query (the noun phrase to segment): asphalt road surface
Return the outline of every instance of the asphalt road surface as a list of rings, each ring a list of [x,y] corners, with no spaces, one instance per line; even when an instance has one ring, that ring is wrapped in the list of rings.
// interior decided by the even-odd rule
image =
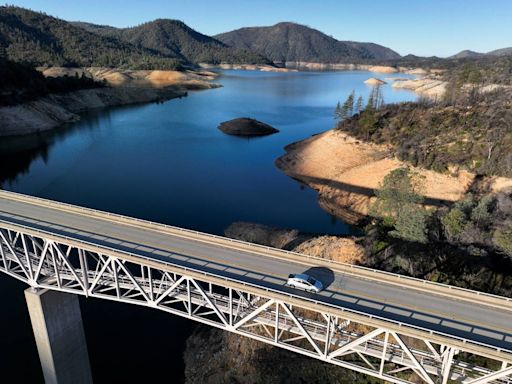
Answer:
[[[295,262],[272,257],[261,253],[227,248],[217,244],[211,244],[100,218],[20,201],[0,196],[0,220],[51,232],[57,235],[62,235],[155,259],[172,262],[176,264],[283,291],[339,306],[456,336],[512,351],[512,311],[454,299],[392,284],[337,272],[324,267],[308,266]],[[284,286],[289,273],[309,273],[323,282],[325,289],[316,295]]]

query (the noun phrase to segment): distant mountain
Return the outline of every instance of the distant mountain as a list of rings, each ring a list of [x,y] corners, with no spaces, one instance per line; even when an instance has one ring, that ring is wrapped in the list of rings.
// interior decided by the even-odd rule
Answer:
[[[480,58],[488,56],[505,56],[512,55],[512,47],[507,47],[509,48],[504,48],[495,50],[485,53],[481,53],[469,50],[464,50],[460,52],[455,55],[448,57],[451,59],[474,58]]]
[[[255,27],[243,28],[214,36],[217,39],[230,46],[254,51],[269,58],[275,62],[298,61],[328,63],[347,63],[376,60],[389,60],[401,58],[399,54],[388,48],[372,43],[363,43],[348,41],[339,41],[317,30],[299,24],[284,22],[268,27]]]
[[[449,57],[451,59],[456,59],[475,58],[484,57],[485,55],[485,53],[481,53],[469,50],[464,50],[462,51]]]
[[[104,37],[114,38],[138,47],[151,50],[165,56],[176,57],[186,62],[193,63],[198,63],[202,62],[216,64],[227,63],[267,64],[271,62],[266,58],[249,50],[230,47],[214,38],[204,35],[194,30],[181,21],[168,19],[159,19],[135,27],[127,28],[117,28],[78,22],[71,23],[75,26]]]
[[[504,48],[491,51],[487,53],[487,55],[498,56],[505,56],[512,55],[512,47],[507,47],[509,48]]]
[[[174,69],[181,65],[181,60],[177,57],[170,55],[166,56],[152,50],[127,43],[115,38],[102,36],[77,27],[63,20],[49,16],[45,14],[13,6],[0,6],[0,48],[10,60],[36,66],[94,66],[142,68],[161,68]]]

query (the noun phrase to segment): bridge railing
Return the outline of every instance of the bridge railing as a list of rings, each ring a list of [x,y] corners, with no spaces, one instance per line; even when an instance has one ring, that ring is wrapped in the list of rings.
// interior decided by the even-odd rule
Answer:
[[[97,251],[94,249],[110,252],[112,256],[122,259],[123,255],[131,257],[132,261],[135,259],[152,263],[158,263],[176,269],[198,275],[202,275],[205,279],[212,278],[238,284],[261,292],[262,291],[283,297],[283,296],[302,301],[306,301],[325,308],[329,308],[336,312],[340,312],[355,315],[380,322],[379,326],[382,327],[382,323],[393,325],[399,329],[406,335],[408,330],[414,330],[434,336],[442,337],[453,341],[456,348],[458,342],[467,347],[472,345],[495,351],[499,355],[504,355],[503,360],[510,360],[512,353],[512,349],[508,349],[499,347],[473,340],[437,331],[411,324],[409,324],[347,308],[337,306],[323,301],[300,295],[243,281],[238,279],[177,264],[171,261],[153,258],[143,255],[102,245],[97,244],[65,235],[57,234],[44,230],[30,227],[22,224],[11,223],[0,218],[0,223],[7,229],[23,232],[44,238],[55,238],[74,244],[80,244],[84,250]]]
[[[14,192],[0,191],[0,199],[3,195],[8,199],[21,201],[34,204],[35,201],[39,205],[66,211],[73,211],[91,216],[95,215],[100,218],[133,226],[135,223],[146,228],[162,232],[162,229],[192,236],[197,240],[205,241],[215,239],[221,246],[236,245],[249,251],[259,250],[263,254],[279,258],[281,254],[287,254],[287,259],[306,264],[314,264],[331,267],[336,266],[339,271],[382,281],[401,286],[406,284],[412,288],[452,297],[456,295],[462,299],[474,302],[480,305],[485,304],[512,311],[512,298],[487,293],[450,285],[416,278],[366,267],[330,260],[326,260],[321,258],[243,241],[174,226],[103,211],[91,208],[87,208],[67,203],[57,202],[37,197],[29,196]]]

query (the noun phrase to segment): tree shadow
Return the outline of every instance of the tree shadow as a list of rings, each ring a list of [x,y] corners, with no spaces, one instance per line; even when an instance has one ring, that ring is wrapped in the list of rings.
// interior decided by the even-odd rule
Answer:
[[[310,267],[303,273],[313,277],[318,280],[323,284],[324,289],[326,289],[334,282],[335,278],[334,272],[330,268],[324,267]]]

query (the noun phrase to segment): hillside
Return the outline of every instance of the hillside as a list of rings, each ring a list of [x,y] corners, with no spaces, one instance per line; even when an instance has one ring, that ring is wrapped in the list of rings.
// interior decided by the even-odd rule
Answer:
[[[464,50],[456,54],[449,57],[449,59],[456,59],[475,58],[479,58],[493,56],[505,56],[512,55],[512,47],[508,47],[506,48],[498,49],[484,53],[477,52],[469,50]]]
[[[89,77],[83,76],[69,77],[71,76],[59,77],[46,77],[37,70],[21,64],[13,62],[4,58],[0,57],[0,79],[2,79],[2,88],[0,92],[0,106],[13,105],[32,100],[53,93],[59,93],[75,91],[81,89],[100,88],[106,85],[102,82],[96,81]]]
[[[461,51],[456,54],[449,57],[451,59],[470,58],[477,58],[485,56],[485,54],[469,50],[465,50]]]
[[[157,19],[157,20],[139,25],[131,28],[117,28],[78,22],[73,25],[104,37],[114,38],[133,45],[154,51],[164,56],[176,57],[183,61],[191,63],[209,63],[213,64],[228,63],[268,64],[269,60],[262,56],[245,49],[233,48],[215,39],[197,32],[181,21],[166,19]]]
[[[49,16],[45,14],[13,6],[1,6],[0,11],[0,44],[9,59],[14,61],[28,64],[32,66],[91,66],[114,67],[127,67],[141,69],[157,68],[174,69],[180,67],[180,61],[177,57],[169,55],[165,56],[151,50],[130,44],[111,37],[105,37],[74,26],[63,20]]]
[[[491,51],[487,53],[488,55],[499,56],[503,56],[512,55],[512,47],[506,47],[508,48],[504,48]]]
[[[345,41],[339,41],[317,30],[298,24],[285,22],[268,27],[253,27],[240,29],[214,36],[217,39],[228,45],[242,49],[249,49],[267,57],[276,62],[296,61],[328,63],[349,63],[376,60],[388,60],[401,58],[399,54],[388,48],[376,44]]]

